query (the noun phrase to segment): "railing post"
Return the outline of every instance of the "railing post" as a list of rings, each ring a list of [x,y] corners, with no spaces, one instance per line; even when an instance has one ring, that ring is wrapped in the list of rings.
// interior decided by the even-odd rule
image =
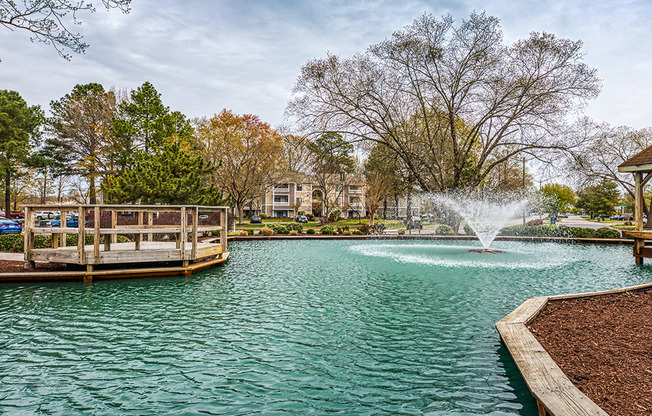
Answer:
[[[186,260],[185,255],[185,244],[187,236],[186,223],[186,208],[181,206],[180,213],[180,235],[179,239],[180,243],[180,248],[181,260]]]
[[[31,259],[31,252],[33,248],[33,230],[32,232],[34,218],[34,214],[30,208],[26,206],[25,211],[25,217],[23,229],[24,235],[24,257],[27,262],[29,267],[33,267],[35,265]]]
[[[198,233],[198,221],[199,217],[198,210],[200,209],[196,205],[193,210],[192,219],[193,226],[192,235],[192,243],[191,256],[191,260],[196,260],[197,253]]]
[[[222,247],[222,253],[226,253],[227,251],[228,222],[227,209],[220,209],[220,223],[221,227],[220,234],[220,243]]]
[[[113,210],[112,212],[111,210],[111,228],[113,229],[117,227],[117,211]],[[111,242],[113,243],[117,243],[117,234],[112,234],[111,237]]]
[[[68,211],[62,210],[60,212],[62,220],[59,225],[63,228],[67,228],[67,217]],[[65,233],[61,233],[61,237],[60,246],[62,247],[66,247],[67,245],[67,234]]]
[[[148,211],[148,217],[147,224],[148,222],[148,227],[151,228],[153,227],[153,215],[154,213],[150,211],[149,213]],[[148,233],[147,235],[147,239],[149,242],[153,241],[153,233]]]
[[[101,225],[100,220],[101,211],[99,206],[95,206],[94,209],[94,264],[99,264],[100,248],[100,229]]]
[[[141,246],[142,235],[140,232],[141,227],[142,229],[143,223],[143,212],[139,210],[138,215],[138,224],[139,228],[138,232],[135,237],[135,248],[136,250],[140,250]]]
[[[78,209],[78,241],[77,245],[78,253],[78,258],[79,264],[86,264],[85,253],[85,206],[80,206]]]

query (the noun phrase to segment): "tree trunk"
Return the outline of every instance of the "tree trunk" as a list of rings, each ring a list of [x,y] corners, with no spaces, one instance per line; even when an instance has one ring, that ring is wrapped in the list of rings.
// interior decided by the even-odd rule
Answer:
[[[375,220],[375,210],[370,212],[370,219],[369,226],[372,227],[374,226]]]
[[[95,179],[95,175],[96,174],[92,173],[89,177],[89,203],[92,204],[96,204],[96,198]]]
[[[11,200],[11,176],[9,170],[7,170],[5,178],[5,216],[6,218],[10,218]]]
[[[63,184],[63,176],[59,176],[59,182],[57,192],[57,202],[60,203],[61,203],[62,192]]]
[[[45,204],[46,195],[47,179],[47,169],[45,169],[43,173],[44,177],[43,178],[43,185],[41,193],[40,202],[41,204]]]
[[[244,224],[243,222],[243,218],[244,204],[237,204],[237,208],[239,220],[238,224],[240,225]]]
[[[395,201],[395,219],[400,219],[399,199],[399,198],[397,194],[396,193],[394,197]]]

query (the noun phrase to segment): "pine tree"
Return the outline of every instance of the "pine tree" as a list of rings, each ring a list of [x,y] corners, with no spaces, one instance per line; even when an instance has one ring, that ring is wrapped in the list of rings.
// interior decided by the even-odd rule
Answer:
[[[11,205],[11,182],[19,167],[25,163],[31,149],[30,139],[37,137],[43,118],[42,110],[37,106],[28,107],[26,103],[17,91],[0,90],[0,167],[1,173],[4,178],[5,194],[5,209],[8,215]]]
[[[224,205],[229,203],[222,198],[222,193],[212,185],[207,185],[205,180],[215,168],[200,156],[183,149],[181,142],[177,139],[171,139],[165,141],[162,145],[153,147],[151,154],[141,149],[134,152],[128,165],[122,173],[108,178],[107,183],[103,188],[107,195],[113,202],[122,203],[133,203],[139,201],[145,204],[156,204]]]

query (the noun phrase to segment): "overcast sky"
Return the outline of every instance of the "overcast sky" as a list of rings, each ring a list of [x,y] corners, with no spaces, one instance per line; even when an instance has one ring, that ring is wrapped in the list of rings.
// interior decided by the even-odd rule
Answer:
[[[449,13],[458,21],[467,17],[472,10],[483,11],[500,19],[507,43],[526,37],[533,31],[545,31],[584,42],[585,63],[597,68],[605,84],[601,96],[591,103],[586,113],[596,120],[639,128],[652,126],[650,102],[652,95],[652,26],[648,20],[652,13],[652,1],[474,1],[303,1],[133,0],[131,14],[99,9],[94,15],[82,15],[79,30],[90,47],[85,55],[73,55],[71,62],[61,59],[52,47],[30,42],[28,33],[0,28],[0,89],[17,90],[31,104],[39,104],[47,109],[50,101],[66,94],[78,83],[98,82],[108,87],[133,89],[149,80],[162,95],[165,104],[191,117],[212,115],[225,107],[239,113],[253,113],[275,126],[280,123],[294,83],[303,64],[328,52],[348,56],[384,39],[425,12],[439,16]]]

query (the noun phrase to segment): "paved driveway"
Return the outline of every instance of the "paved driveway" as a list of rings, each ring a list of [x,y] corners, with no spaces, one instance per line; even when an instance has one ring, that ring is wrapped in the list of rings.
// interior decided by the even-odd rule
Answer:
[[[577,215],[573,215],[566,219],[561,219],[560,222],[562,224],[570,227],[574,227],[591,228],[596,229],[604,227],[609,227],[611,223],[599,222],[595,222],[589,221]]]

